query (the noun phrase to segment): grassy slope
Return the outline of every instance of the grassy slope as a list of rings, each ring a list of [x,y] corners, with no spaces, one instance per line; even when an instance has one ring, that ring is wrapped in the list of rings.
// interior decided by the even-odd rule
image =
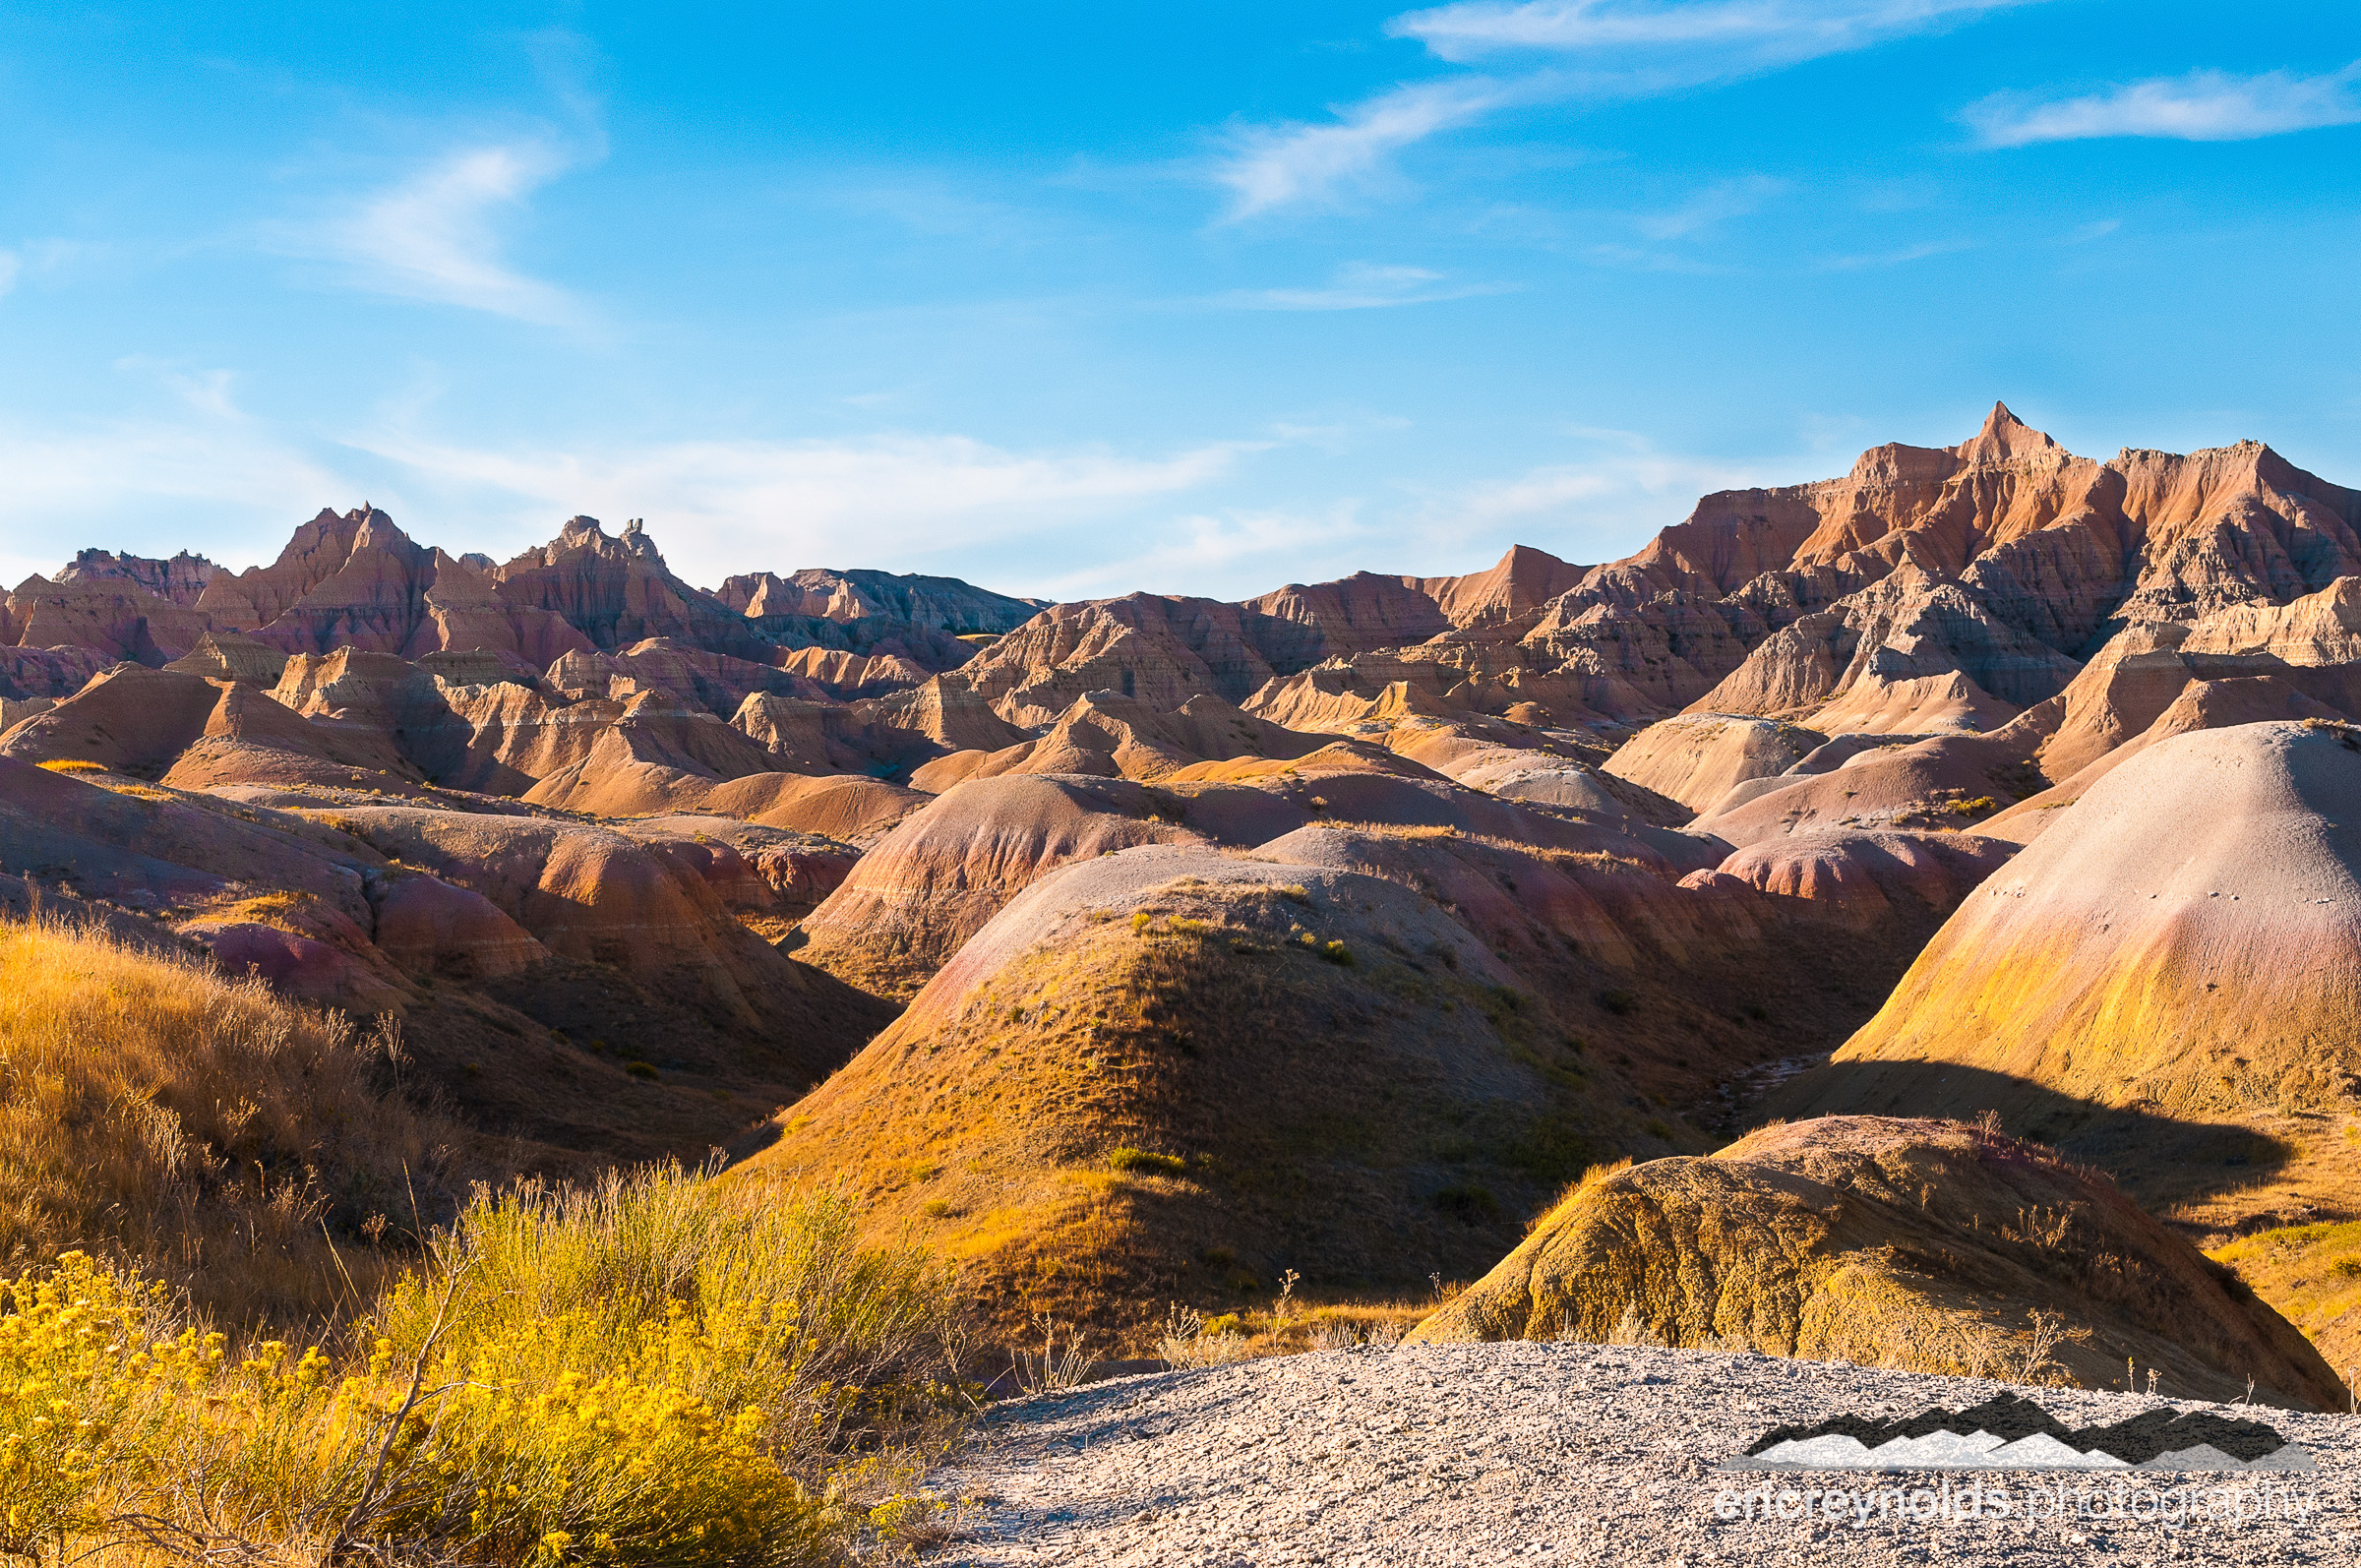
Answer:
[[[52,922],[0,922],[0,1256],[16,1267],[76,1244],[133,1260],[191,1290],[198,1304],[229,1322],[319,1318],[373,1289],[388,1267],[372,1240],[414,1229],[413,1205],[431,1223],[460,1177],[459,1135],[386,1090],[386,1043],[362,1036],[345,1020],[282,1002],[260,980],[232,980],[198,960],[154,955]]]
[[[1012,1329],[1037,1310],[1142,1335],[1174,1299],[1221,1312],[1256,1299],[1293,1267],[1310,1292],[1423,1290],[1429,1273],[1472,1278],[1516,1242],[1521,1220],[1572,1174],[1634,1138],[1615,1078],[1583,1059],[1530,998],[1467,979],[1433,959],[1360,948],[1347,963],[1326,954],[1331,925],[1276,888],[1159,889],[1163,915],[1112,920],[1017,956],[929,1022],[898,1024],[785,1118],[778,1142],[753,1162],[753,1175],[849,1180],[866,1199],[873,1229],[915,1225],[964,1261],[989,1313]],[[1169,1158],[1117,1170],[1110,1157],[1127,1147]],[[1309,924],[1316,951],[1289,930]]]

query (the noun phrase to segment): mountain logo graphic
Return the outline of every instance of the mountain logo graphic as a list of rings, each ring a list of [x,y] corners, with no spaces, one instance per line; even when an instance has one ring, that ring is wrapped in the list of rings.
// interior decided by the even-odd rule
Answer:
[[[1992,1471],[2131,1470],[2187,1472],[2308,1471],[2316,1468],[2309,1453],[2261,1421],[2228,1417],[2212,1410],[2180,1411],[2167,1406],[2110,1425],[2071,1428],[2028,1400],[2005,1393],[1959,1412],[1937,1407],[1906,1418],[1879,1420],[1844,1414],[1810,1426],[1778,1426],[1717,1468],[1725,1471]]]

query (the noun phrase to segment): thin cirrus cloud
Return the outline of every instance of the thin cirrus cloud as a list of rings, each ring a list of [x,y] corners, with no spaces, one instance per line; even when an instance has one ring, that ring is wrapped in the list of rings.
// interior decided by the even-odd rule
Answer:
[[[1465,0],[1461,3],[1409,13],[1386,24],[1390,35],[1417,38],[1443,59],[1466,60],[1497,52],[1752,47],[1787,63],[1856,49],[1891,38],[2043,0],[1714,0],[1693,4],[1633,4],[1607,0],[1531,0],[1527,3]]]
[[[1769,176],[1752,176],[1713,183],[1673,209],[1638,214],[1633,219],[1634,227],[1647,238],[1661,242],[1690,237],[1731,218],[1750,214],[1789,189],[1788,181]]]
[[[1230,154],[1215,167],[1215,178],[1234,192],[1230,218],[1241,219],[1287,208],[1331,205],[1383,175],[1391,154],[1440,132],[1473,123],[1531,92],[1531,86],[1476,77],[1403,86],[1336,112],[1334,122],[1250,128],[1234,137]]]
[[[1614,0],[1469,1],[1402,14],[1385,25],[1389,35],[1418,40],[1436,58],[1460,64],[1493,54],[1546,55],[1560,63],[1513,74],[1477,74],[1405,84],[1336,110],[1327,122],[1253,127],[1233,134],[1211,176],[1232,191],[1231,222],[1288,210],[1333,207],[1385,183],[1395,155],[1423,141],[1520,106],[1554,101],[1642,97],[1753,75],[2047,0],[1708,0],[1692,4],[1635,4]]]
[[[305,224],[279,226],[269,235],[269,243],[282,253],[332,265],[338,282],[364,291],[471,309],[539,325],[574,327],[587,325],[591,312],[570,291],[516,271],[506,259],[501,220],[518,211],[531,194],[571,166],[575,159],[552,141],[528,139],[457,149],[415,172]]]
[[[518,529],[540,528],[571,513],[644,516],[675,569],[694,580],[716,581],[733,573],[853,563],[835,560],[849,537],[862,540],[863,564],[905,570],[939,570],[945,551],[1019,541],[1061,517],[1081,520],[1119,507],[1182,494],[1229,474],[1240,457],[1269,443],[1219,441],[1159,457],[1097,451],[1018,452],[957,436],[904,434],[860,441],[687,441],[580,451],[470,447],[395,431],[351,438],[350,444],[406,469],[410,488],[460,514],[503,516]]]
[[[1519,285],[1508,283],[1451,282],[1446,274],[1414,267],[1351,263],[1337,270],[1328,285],[1311,288],[1275,288],[1232,291],[1210,301],[1221,308],[1247,310],[1320,312],[1379,309],[1448,301],[1514,291]]]
[[[1996,94],[1970,106],[1964,116],[1986,147],[2009,148],[2066,141],[2128,137],[2204,141],[2251,140],[2305,130],[2361,123],[2361,60],[2337,72],[2306,77],[2280,71],[2247,77],[2204,70],[2177,78],[2145,80],[2094,93],[2043,102],[2013,93]]]

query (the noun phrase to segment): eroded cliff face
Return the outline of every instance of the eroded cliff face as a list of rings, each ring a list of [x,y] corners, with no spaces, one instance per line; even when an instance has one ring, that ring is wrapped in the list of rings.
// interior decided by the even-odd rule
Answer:
[[[730,577],[713,594],[719,602],[749,618],[779,616],[809,617],[840,622],[886,619],[956,634],[1002,633],[1017,629],[1051,602],[995,593],[954,578],[861,570],[807,569],[783,575],[765,572]]]

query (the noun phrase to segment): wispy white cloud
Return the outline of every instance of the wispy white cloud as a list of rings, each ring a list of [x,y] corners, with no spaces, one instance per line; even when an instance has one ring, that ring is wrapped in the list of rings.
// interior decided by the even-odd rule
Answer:
[[[1242,218],[1284,208],[1332,205],[1385,174],[1392,153],[1442,131],[1469,124],[1522,95],[1531,96],[1533,86],[1473,77],[1402,86],[1358,104],[1339,109],[1333,122],[1255,127],[1235,134],[1230,154],[1217,165],[1216,178],[1235,193],[1230,217]]]
[[[2205,70],[2176,78],[2147,80],[2081,96],[2041,101],[2017,93],[1996,94],[1970,106],[1964,116],[1985,146],[2000,148],[2086,139],[2132,137],[2203,141],[2248,140],[2318,128],[2361,123],[2361,60],[2339,71],[2306,78],[2282,71],[2245,77]]]
[[[1818,263],[1818,270],[1826,271],[1854,271],[1899,266],[1974,248],[1974,242],[1967,240],[1946,240],[1925,242],[1883,252],[1830,257]]]
[[[1512,538],[1574,559],[1595,562],[1627,554],[1657,529],[1681,519],[1701,494],[1772,482],[1780,468],[1665,452],[1645,437],[1629,431],[1584,428],[1568,433],[1586,452],[1570,460],[1532,467],[1520,473],[1423,495],[1421,528],[1437,534],[1496,534],[1504,546]]]
[[[409,489],[465,514],[501,514],[516,528],[548,530],[565,515],[641,516],[677,571],[708,584],[737,572],[857,563],[841,559],[852,541],[863,565],[917,566],[949,550],[1035,534],[1060,521],[1107,514],[1131,504],[1185,493],[1229,473],[1240,457],[1269,443],[1224,441],[1150,458],[1103,451],[1014,452],[956,435],[893,435],[859,441],[696,441],[578,450],[478,448],[396,431],[352,436],[350,445],[402,466]]]
[[[285,518],[288,528],[338,497],[358,499],[352,476],[237,410],[219,374],[175,377],[157,372],[183,410],[147,417],[66,425],[0,422],[0,515],[10,519],[0,546],[0,574],[11,585],[33,572],[50,573],[85,545],[166,553],[244,535],[254,517]]]
[[[542,325],[581,326],[591,313],[575,294],[515,270],[506,259],[501,220],[520,210],[531,194],[574,164],[575,158],[554,140],[528,138],[456,150],[382,189],[373,191],[308,223],[275,227],[269,235],[271,245],[287,254],[330,263],[348,286],[392,296],[449,304]]]
[[[1789,188],[1786,180],[1759,175],[1713,183],[1673,209],[1636,215],[1633,225],[1645,236],[1658,242],[1683,238],[1715,226],[1730,218],[1750,214]]]
[[[1246,509],[1187,513],[1159,523],[1147,548],[1112,561],[1094,562],[1047,578],[1039,591],[1060,598],[1105,596],[1144,589],[1155,592],[1204,591],[1218,582],[1241,598],[1309,574],[1332,577],[1349,569],[1334,565],[1381,544],[1381,537],[1362,520],[1361,503],[1347,498],[1319,510]]]
[[[1781,60],[1793,61],[1861,48],[1889,38],[1967,21],[1988,13],[2042,0],[1713,0],[1684,4],[1630,3],[1626,0],[1464,0],[1460,3],[1405,14],[1387,23],[1388,33],[1419,39],[1443,59],[1464,60],[1501,51],[1611,51],[1750,47]]]
[[[2047,0],[1709,0],[1688,4],[1637,4],[1622,0],[1466,0],[1460,4],[1405,13],[1386,24],[1389,34],[1419,39],[1437,57],[1457,63],[1510,51],[1555,57],[1556,65],[1508,75],[1474,74],[1404,85],[1333,111],[1332,121],[1254,127],[1232,135],[1228,151],[1213,164],[1213,178],[1233,191],[1232,220],[1288,210],[1332,206],[1386,182],[1394,156],[1421,142],[1521,105],[1581,98],[1607,100],[1643,96],[1736,79],[1973,20],[1996,11]]]
[[[1352,263],[1339,268],[1328,285],[1314,288],[1277,288],[1234,291],[1216,297],[1210,302],[1225,309],[1320,312],[1376,309],[1447,301],[1515,291],[1519,284],[1491,282],[1451,282],[1446,274],[1414,267]]]

